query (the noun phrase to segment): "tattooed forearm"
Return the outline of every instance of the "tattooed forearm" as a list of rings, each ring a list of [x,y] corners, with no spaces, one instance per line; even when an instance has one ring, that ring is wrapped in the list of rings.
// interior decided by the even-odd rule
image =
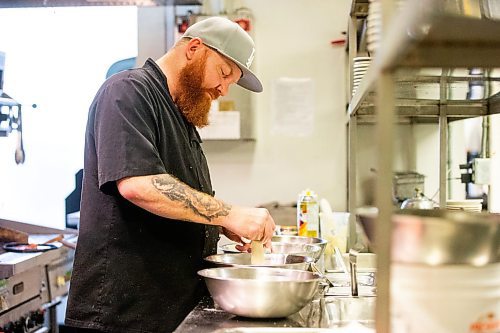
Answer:
[[[185,184],[171,176],[167,175],[160,175],[152,177],[152,183],[154,187],[164,195],[171,200],[183,203],[185,207],[191,209],[196,214],[202,217],[209,222],[218,217],[223,216],[228,216],[231,206],[223,203],[216,199],[206,194],[200,193],[192,189]]]

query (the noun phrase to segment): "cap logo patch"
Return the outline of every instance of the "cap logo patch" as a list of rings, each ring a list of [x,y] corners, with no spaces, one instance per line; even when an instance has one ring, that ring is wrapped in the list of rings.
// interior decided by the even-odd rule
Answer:
[[[246,67],[249,68],[251,65],[253,61],[255,53],[255,47],[254,49],[253,47],[252,52],[249,57],[246,63]]]

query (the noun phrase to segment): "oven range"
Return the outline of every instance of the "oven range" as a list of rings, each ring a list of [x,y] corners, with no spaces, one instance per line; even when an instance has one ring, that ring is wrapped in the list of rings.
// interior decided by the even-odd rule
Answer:
[[[8,252],[3,249],[6,239],[2,239],[0,243],[0,333],[41,333],[45,332],[58,333],[56,306],[61,303],[61,298],[68,293],[73,260],[74,250],[64,246],[59,242],[50,243],[57,247],[45,252],[24,253]],[[14,232],[27,237],[27,243],[34,244],[42,244],[60,235],[64,235],[64,242],[76,243],[77,236],[76,231],[72,229],[60,230],[0,219],[0,236],[6,236],[2,231],[7,230],[7,234]],[[14,236],[15,240],[19,241],[18,236]]]

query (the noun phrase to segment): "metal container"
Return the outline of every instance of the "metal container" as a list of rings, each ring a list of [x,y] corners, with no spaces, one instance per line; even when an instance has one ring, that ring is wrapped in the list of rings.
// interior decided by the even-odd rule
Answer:
[[[311,257],[315,259],[316,262],[319,259],[322,249],[319,245],[309,244],[294,243],[276,242],[272,242],[271,249],[271,253],[286,254],[290,254]],[[225,253],[241,253],[241,251],[237,250],[234,244],[227,244],[220,247],[221,250]]]
[[[475,213],[441,210],[402,210],[393,216],[394,229],[393,234],[393,260],[402,263],[422,263],[430,265],[457,264],[467,264],[475,266],[481,266],[491,263],[500,262],[500,216],[486,213]]]
[[[321,250],[318,257],[320,257],[323,253],[328,242],[327,240],[321,238],[313,237],[298,236],[286,235],[277,235],[272,237],[272,242],[288,243],[295,244],[311,244],[316,245],[321,247]]]
[[[215,302],[224,310],[235,315],[253,318],[276,318],[285,317],[297,312],[310,302],[317,292],[319,283],[322,279],[318,274],[306,271],[276,268],[236,267],[225,267],[201,270],[197,273],[204,278],[210,293]]]
[[[417,190],[416,188],[414,197],[407,199],[402,203],[401,208],[404,209],[434,209],[434,202],[428,198],[424,196],[422,192],[418,189]]]
[[[424,188],[424,184],[425,176],[415,172],[395,172],[393,179],[393,184],[394,188],[393,190],[394,194],[394,198],[399,201],[403,201],[414,196],[415,190],[417,187],[423,193],[425,193]]]
[[[483,266],[488,264],[500,262],[500,215],[485,213],[475,213],[437,209],[433,210],[426,210],[404,209],[396,212],[392,219],[393,226],[392,243],[392,261],[402,263],[434,265],[462,265]],[[358,216],[368,237],[373,240],[376,217],[372,216]]]
[[[226,253],[222,254],[212,255],[205,258],[206,261],[218,266],[252,267],[277,267],[290,269],[307,270],[310,268],[310,264],[314,262],[314,258],[304,256],[273,253],[264,254],[264,263],[260,264],[251,264],[251,253]]]
[[[353,322],[356,322],[370,328],[375,328],[375,314],[376,296],[345,297],[337,296],[335,297],[327,297],[325,300],[325,305],[328,318],[328,323],[330,328],[337,327],[342,327],[348,325]]]

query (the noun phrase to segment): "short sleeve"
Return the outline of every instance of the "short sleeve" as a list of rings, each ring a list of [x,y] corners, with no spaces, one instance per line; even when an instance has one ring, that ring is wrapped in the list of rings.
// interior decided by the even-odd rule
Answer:
[[[165,173],[165,167],[159,155],[157,147],[157,119],[152,100],[149,96],[147,87],[137,79],[126,77],[111,82],[99,92],[94,101],[95,114],[94,124],[88,127],[93,128],[97,161],[97,166],[99,186],[102,190],[110,182],[114,182],[125,177]]]

